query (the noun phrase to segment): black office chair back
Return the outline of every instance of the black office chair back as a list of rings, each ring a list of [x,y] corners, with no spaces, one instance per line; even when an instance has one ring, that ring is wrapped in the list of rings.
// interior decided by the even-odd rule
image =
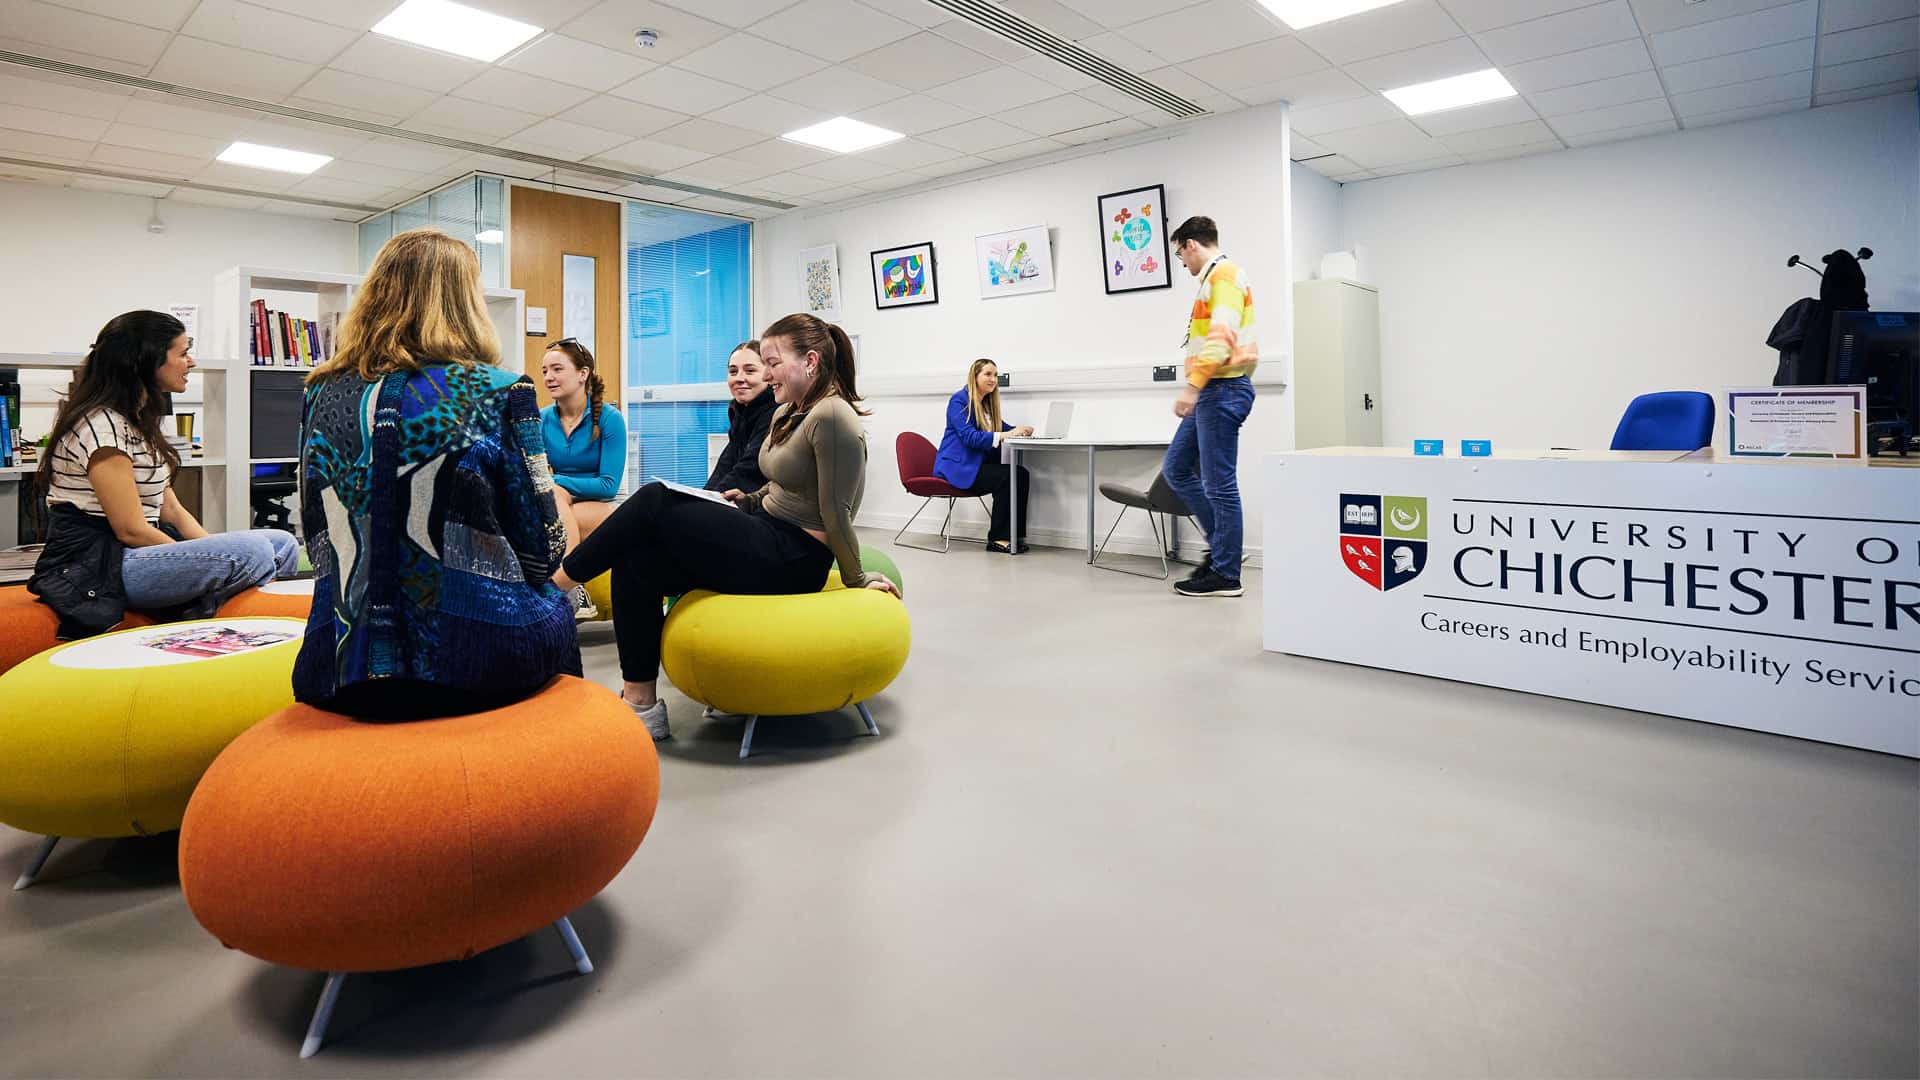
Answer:
[[[1148,508],[1154,512],[1184,517],[1191,516],[1191,511],[1177,493],[1172,490],[1163,473],[1157,475],[1148,492]]]

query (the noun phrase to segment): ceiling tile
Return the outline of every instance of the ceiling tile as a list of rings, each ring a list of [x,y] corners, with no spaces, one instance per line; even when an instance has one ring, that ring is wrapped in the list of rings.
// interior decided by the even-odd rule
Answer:
[[[1067,148],[1068,144],[1050,139],[1037,139],[1002,147],[981,151],[978,155],[996,162],[1008,162],[1030,158]]]
[[[752,89],[763,91],[828,67],[825,62],[784,48],[750,34],[736,33],[693,52],[675,63],[676,67]]]
[[[1464,30],[1470,33],[1477,33],[1590,5],[1598,0],[1439,0],[1442,6]]]
[[[991,118],[983,117],[922,135],[924,141],[965,154],[977,154],[983,151],[1030,140],[1033,134]]]
[[[370,136],[360,132],[323,124],[305,122],[293,119],[270,119],[251,115],[242,121],[237,133],[239,138],[266,144],[337,156],[346,156],[370,140]]]
[[[631,138],[643,137],[689,119],[689,115],[602,94],[560,114],[560,118],[591,127],[618,132]]]
[[[1662,68],[1661,77],[1667,93],[1680,94],[1812,68],[1814,58],[1814,38],[1806,39]]]
[[[221,192],[203,191],[185,187],[177,187],[168,198],[168,203],[178,203],[238,210],[258,210],[263,204],[264,200],[258,198],[232,195]]]
[[[1482,164],[1515,158],[1532,156],[1558,151],[1564,149],[1563,144],[1556,139],[1551,141],[1496,148],[1480,151],[1462,153],[1461,155],[1469,164]]]
[[[144,76],[151,68],[151,62],[132,62],[53,46],[6,36],[0,33],[0,49],[136,76]],[[56,186],[65,186],[70,179],[63,175]],[[16,170],[24,167],[9,167]]]
[[[1044,55],[1036,54],[1011,65],[1016,69],[1064,90],[1079,90],[1101,84],[1094,78]]]
[[[432,172],[446,169],[463,156],[458,151],[425,144],[381,136],[370,140],[351,152],[351,160],[412,172]]]
[[[1298,109],[1307,109],[1368,96],[1372,93],[1339,69],[1327,69],[1246,88],[1234,88],[1234,96],[1250,104],[1264,104],[1276,101],[1289,101]]]
[[[567,36],[584,40],[618,52],[631,52],[634,48],[633,37],[635,29],[650,28],[659,32],[659,40],[646,54],[645,59],[656,64],[669,64],[729,35],[729,27],[682,10],[649,0],[605,0],[581,16],[555,28]],[[713,7],[717,11],[728,7],[728,0],[715,0]],[[689,4],[705,12],[707,4]]]
[[[448,96],[438,99],[406,120],[405,125],[408,129],[491,143],[523,130],[542,119],[539,115],[510,108]]]
[[[431,91],[326,67],[318,72],[294,92],[297,96],[325,103],[401,117],[413,114],[431,103],[438,95]]]
[[[979,113],[990,114],[1055,96],[1055,90],[1049,84],[1015,69],[1003,67],[949,83],[929,91],[931,96]]]
[[[59,6],[169,31],[177,30],[201,0],[142,0],[134,4],[126,0],[53,0]]]
[[[1815,100],[1818,105],[1828,105],[1895,95],[1906,96],[1914,94],[1914,80],[1903,80],[1896,82],[1886,83],[1849,89],[1824,92],[1819,93]]]
[[[0,149],[12,154],[27,154],[39,159],[74,162],[85,162],[96,144],[87,140],[66,138],[47,134],[0,128]]]
[[[57,47],[142,65],[150,65],[158,61],[170,37],[162,30],[31,0],[10,0],[2,9],[6,16],[0,23],[0,34],[37,44]]]
[[[1520,123],[1492,127],[1446,135],[1441,140],[1450,150],[1464,155],[1491,150],[1545,142],[1551,142],[1558,146],[1558,139],[1543,121],[1536,119]]]
[[[842,67],[832,67],[781,85],[769,91],[773,96],[833,115],[847,115],[906,95],[901,88]]]
[[[830,119],[842,110],[825,111],[763,94],[757,94],[704,114],[705,118],[767,135],[780,135]]]
[[[212,184],[266,192],[284,192],[304,178],[300,175],[233,165],[216,161],[202,168],[191,178]]]
[[[476,61],[417,47],[374,35],[362,37],[329,63],[327,67],[397,82],[423,89],[446,93],[484,71],[487,66]]]
[[[895,169],[912,169],[952,159],[957,154],[953,150],[917,139],[904,139],[861,152],[857,157]]]
[[[1482,129],[1517,124],[1536,118],[1538,114],[1525,99],[1514,97],[1484,104],[1424,115],[1413,119],[1416,125],[1434,136],[1446,136]]]
[[[1610,1],[1477,34],[1474,38],[1497,65],[1508,65],[1575,52],[1607,44],[1640,38],[1640,31],[1627,0]]]
[[[1295,37],[1277,37],[1206,56],[1182,65],[1183,70],[1220,89],[1230,91],[1268,84],[1294,76],[1325,69],[1326,61]]]
[[[1147,129],[1148,125],[1136,118],[1129,117],[1058,133],[1052,136],[1055,140],[1075,145],[1081,145],[1136,133]]]
[[[924,183],[929,177],[925,174],[913,170],[901,169],[883,176],[863,181],[859,186],[874,192],[894,190],[918,183]]]
[[[1665,98],[1584,111],[1548,119],[1549,124],[1562,138],[1571,143],[1578,137],[1616,128],[1635,127],[1672,122],[1674,116]]]
[[[788,172],[758,179],[753,183],[756,188],[767,190],[781,196],[803,196],[826,190],[835,186],[836,181],[794,172]]]
[[[1787,5],[1652,35],[1652,52],[1662,66],[1688,62],[1814,36],[1819,0],[1800,0]]]
[[[179,32],[193,37],[243,49],[317,64],[335,55],[352,43],[357,36],[354,31],[294,15],[233,0],[203,0]]]
[[[278,103],[294,108],[302,109],[335,117],[398,128],[407,113],[396,109],[392,111],[381,111],[344,105],[301,96],[297,93],[280,98]],[[428,94],[429,101],[437,95]]]
[[[1531,93],[1653,69],[1653,62],[1643,41],[1632,40],[1502,68],[1510,83],[1523,93]]]
[[[173,131],[180,131],[231,141],[254,118],[202,107],[188,108],[136,96],[124,105],[119,116],[121,122]]]
[[[960,123],[974,116],[971,111],[925,95],[911,95],[855,113],[855,119],[909,135],[914,135]]]
[[[724,154],[763,141],[764,134],[704,119],[694,119],[656,133],[650,138],[667,144],[705,152],[709,154]]]
[[[1387,166],[1437,157],[1448,153],[1447,147],[1404,118],[1377,124],[1328,133],[1316,138],[1326,147],[1366,168],[1377,170]]]
[[[582,159],[610,150],[630,140],[623,134],[601,130],[555,118],[550,118],[520,132],[509,139],[496,141],[513,148],[559,158]]]
[[[1840,64],[1908,51],[1920,42],[1920,18],[1909,18],[1904,20],[1824,35],[1820,40],[1820,61],[1822,65]]]
[[[682,183],[716,187],[725,187],[756,179],[779,170],[720,156],[716,156],[661,174],[661,179]]]
[[[1296,162],[1306,158],[1322,156],[1332,152],[1312,140],[1296,133],[1290,133],[1290,158]]]
[[[1913,0],[1825,0],[1821,7],[1822,15],[1821,32],[1836,32],[1912,16],[1915,9]]]
[[[93,162],[138,171],[149,176],[182,179],[192,176],[211,162],[212,156],[189,156],[103,144],[96,145],[90,157]]]
[[[1299,163],[1316,172],[1329,177],[1357,171],[1364,171],[1361,166],[1344,157],[1337,155],[1328,155]]]
[[[1473,39],[1463,36],[1405,51],[1347,64],[1343,70],[1362,84],[1376,90],[1393,89],[1484,69],[1492,65]]]
[[[785,171],[826,160],[832,157],[830,153],[800,144],[776,138],[728,153],[728,157],[756,165],[767,166],[766,172]]]
[[[1631,0],[1644,35],[1651,35],[1781,6],[1790,0]]]
[[[1279,37],[1285,30],[1255,5],[1242,0],[1205,0],[1199,4],[1163,14],[1127,26],[1119,32],[1122,36],[1159,57],[1162,64],[1180,64],[1216,54],[1224,42],[1251,43]]]
[[[1117,33],[1109,32],[1079,41],[1080,45],[1095,52],[1124,69],[1131,71],[1145,70],[1159,66],[1163,63],[1156,55]]]
[[[602,92],[638,77],[655,67],[654,63],[630,52],[621,52],[560,34],[547,34],[502,60],[498,66],[547,79]]]
[[[1075,95],[1066,94],[1060,96],[1002,111],[997,115],[997,119],[1041,136],[1120,118],[1120,114]],[[904,166],[911,167],[912,163],[903,161]]]
[[[286,13],[324,21],[332,25],[363,31],[368,30],[398,6],[395,0],[329,0],[325,3],[316,3],[312,0],[247,0],[252,4]],[[124,4],[127,0],[105,0]]]
[[[794,170],[802,175],[811,176],[840,183],[857,183],[864,179],[879,177],[894,171],[891,167],[865,158],[861,155],[849,155],[835,158]]]
[[[933,26],[932,32],[1006,64],[1016,63],[1036,54],[1033,51],[1004,37],[963,20],[956,20]]]
[[[1126,26],[1190,4],[1193,0],[1060,0],[1064,5],[1089,20],[1109,28]]]
[[[1218,88],[1177,67],[1165,67],[1140,73],[1140,77],[1162,89],[1197,103],[1197,99],[1217,93]],[[1159,106],[1141,100],[1129,113],[1134,114],[1147,111],[1157,111]]]
[[[1414,48],[1462,35],[1461,28],[1432,0],[1403,0],[1392,5],[1318,25],[1298,32],[1297,36],[1318,53],[1339,65]]]
[[[1920,52],[1912,51],[1906,53],[1820,68],[1817,84],[1821,93],[1826,93],[1903,80],[1911,86],[1914,79],[1920,76]]]
[[[1142,99],[1103,83],[1097,83],[1078,91],[1079,95],[1094,103],[1121,114],[1132,114],[1151,104]]]
[[[0,127],[68,138],[97,141],[109,126],[108,121],[53,112],[20,105],[0,104]]]
[[[212,158],[230,144],[230,140],[152,128],[123,123],[114,123],[105,130],[99,141],[116,145],[179,155]]]
[[[1685,125],[1688,130],[1753,119],[1770,115],[1805,110],[1810,106],[1806,100],[1783,100],[1775,102],[1684,118]]]
[[[75,87],[37,73],[29,78],[0,74],[0,102],[27,105],[52,111],[107,120],[116,118],[129,100],[129,95],[107,93],[83,87]]]
[[[1530,94],[1528,98],[1541,115],[1552,117],[1662,97],[1666,94],[1659,77],[1652,70]]]
[[[661,67],[610,91],[616,97],[637,101],[663,109],[692,114],[706,112],[749,96],[748,90],[676,67]]]
[[[496,14],[544,29],[551,29],[581,15],[596,4],[596,0],[483,0],[476,5]]]
[[[592,91],[546,78],[494,67],[456,89],[454,95],[461,98],[547,116],[562,112],[594,96]]]
[[[147,183],[143,182],[85,175],[76,175],[70,185],[75,188],[152,198],[166,198],[174,189],[173,185]]]
[[[1401,163],[1390,166],[1376,167],[1372,169],[1375,178],[1382,178],[1457,166],[1466,164],[1466,160],[1460,155],[1448,153],[1436,157]]]
[[[1056,0],[1001,0],[1001,6],[1054,33],[1069,40],[1078,40],[1101,33],[1106,27]]]
[[[1813,87],[1813,71],[1799,72],[1675,95],[1671,98],[1675,112],[1684,122],[1711,114],[1793,100],[1805,105],[1810,104]]]
[[[792,5],[796,0],[665,0],[670,6],[687,10],[734,28],[747,28],[758,21]]]
[[[703,151],[664,143],[650,137],[628,143],[591,158],[592,163],[649,173],[655,173],[684,166],[712,155]]]
[[[1404,114],[1384,98],[1375,93],[1366,97],[1347,100],[1327,105],[1292,110],[1291,123],[1294,130],[1323,142],[1322,135],[1327,132],[1363,126],[1404,118]]]
[[[312,175],[328,178],[377,186],[388,189],[418,185],[429,178],[427,174],[397,169],[353,160],[337,159],[323,166]]]
[[[309,176],[289,189],[289,193],[325,199],[371,203],[385,195],[389,189],[385,186],[358,183],[315,176]]]
[[[935,34],[923,32],[881,47],[849,61],[844,66],[852,70],[895,85],[921,90],[994,69],[999,65],[995,60]]]
[[[930,177],[938,177],[949,176],[986,168],[996,163],[984,157],[968,155],[954,158],[948,161],[925,166],[915,171]]]
[[[812,55],[839,62],[916,34],[918,30],[914,25],[850,0],[804,0],[752,25],[753,32],[763,38]]]

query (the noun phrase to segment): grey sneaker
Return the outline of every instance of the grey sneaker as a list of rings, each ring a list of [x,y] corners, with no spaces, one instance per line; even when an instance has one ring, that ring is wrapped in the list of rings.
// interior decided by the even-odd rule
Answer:
[[[658,742],[671,737],[664,700],[657,700],[652,706],[644,708],[622,697],[622,700],[646,726],[654,741]]]
[[[574,607],[574,616],[577,621],[588,621],[597,619],[601,616],[597,608],[585,590],[583,586],[576,585],[572,591],[571,597]]]

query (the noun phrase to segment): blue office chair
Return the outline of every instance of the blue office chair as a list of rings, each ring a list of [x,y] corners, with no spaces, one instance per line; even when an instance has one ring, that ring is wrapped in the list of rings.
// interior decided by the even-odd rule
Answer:
[[[1614,433],[1611,450],[1658,450],[1693,451],[1712,445],[1715,420],[1714,402],[1710,394],[1694,391],[1674,391],[1640,395],[1631,401]]]

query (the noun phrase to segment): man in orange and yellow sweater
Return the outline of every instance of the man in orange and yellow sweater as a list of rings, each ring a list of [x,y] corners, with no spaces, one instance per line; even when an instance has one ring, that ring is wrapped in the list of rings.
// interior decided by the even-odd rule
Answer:
[[[1242,505],[1237,482],[1238,434],[1251,410],[1255,396],[1251,376],[1258,362],[1253,295],[1244,270],[1221,254],[1217,227],[1210,217],[1198,216],[1187,219],[1171,236],[1175,254],[1192,275],[1201,279],[1184,344],[1186,379],[1173,410],[1182,419],[1166,455],[1162,469],[1170,487],[1182,498],[1207,536],[1211,557],[1174,588],[1181,596],[1242,596],[1240,573],[1243,537]]]

